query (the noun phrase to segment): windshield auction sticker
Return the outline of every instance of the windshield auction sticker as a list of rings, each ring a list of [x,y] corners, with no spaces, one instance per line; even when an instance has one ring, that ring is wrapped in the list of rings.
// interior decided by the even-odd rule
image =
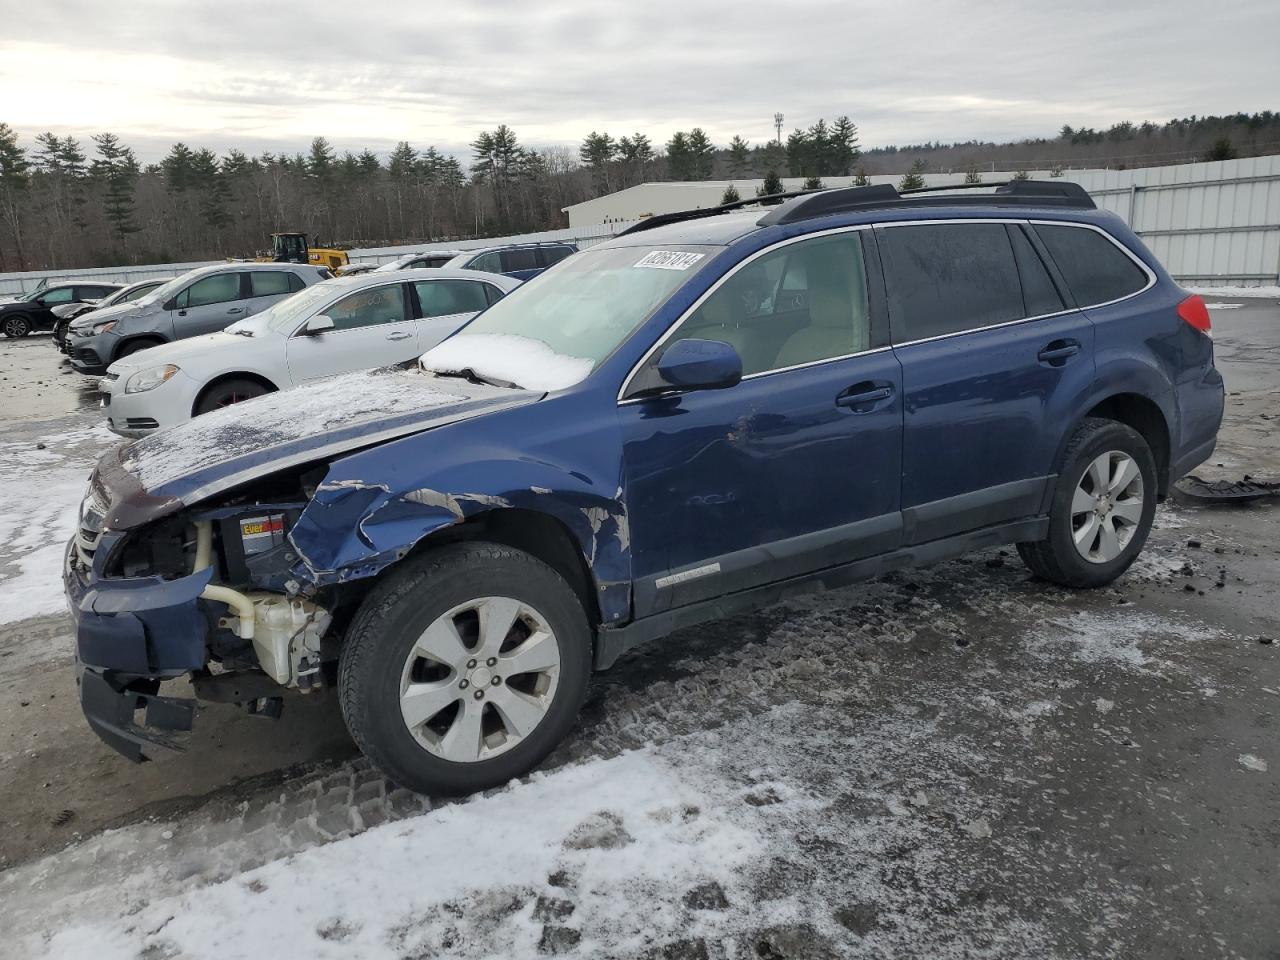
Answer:
[[[704,258],[705,254],[685,252],[654,250],[647,254],[634,265],[637,267],[683,271],[688,269],[700,260]]]

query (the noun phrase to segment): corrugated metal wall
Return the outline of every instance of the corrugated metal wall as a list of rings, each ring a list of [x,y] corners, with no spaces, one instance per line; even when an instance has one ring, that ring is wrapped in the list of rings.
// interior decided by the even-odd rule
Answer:
[[[1250,286],[1280,284],[1280,155],[1227,161],[1124,170],[1066,171],[1064,178],[1080,183],[1092,194],[1099,206],[1116,212],[1134,228],[1176,278],[1184,282],[1204,285],[1225,284]],[[501,238],[350,250],[351,261],[383,263],[405,253],[432,248],[473,249],[507,242],[572,240],[585,247],[611,237],[629,224],[624,221]],[[80,278],[130,282],[148,277],[180,274],[206,263],[184,263],[109,268],[0,274],[0,296],[33,290],[42,280]],[[663,208],[663,184],[648,184],[654,191],[653,213],[669,212],[680,207]],[[954,184],[963,178],[959,174],[925,175],[929,185]],[[593,215],[608,216],[608,197],[590,201]],[[668,191],[672,201],[688,205],[688,191]],[[1049,177],[1048,171],[1031,171],[1033,178]],[[875,182],[894,182],[893,177],[874,177]]]

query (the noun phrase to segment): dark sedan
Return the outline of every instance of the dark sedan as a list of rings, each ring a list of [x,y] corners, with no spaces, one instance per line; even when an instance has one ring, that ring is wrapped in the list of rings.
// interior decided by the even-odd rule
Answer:
[[[69,281],[47,286],[33,292],[20,295],[14,299],[0,302],[0,328],[7,337],[14,338],[24,337],[34,330],[50,330],[55,326],[56,318],[52,308],[62,304],[96,301],[111,294],[120,289],[121,285],[116,283]]]

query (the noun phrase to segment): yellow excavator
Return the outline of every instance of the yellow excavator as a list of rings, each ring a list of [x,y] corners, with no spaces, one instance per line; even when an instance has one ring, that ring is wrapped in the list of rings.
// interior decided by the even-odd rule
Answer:
[[[308,246],[308,239],[305,233],[290,232],[272,233],[272,256],[259,258],[260,262],[308,263],[328,268],[336,272],[339,267],[347,264],[350,260],[345,250],[334,248],[313,248]]]

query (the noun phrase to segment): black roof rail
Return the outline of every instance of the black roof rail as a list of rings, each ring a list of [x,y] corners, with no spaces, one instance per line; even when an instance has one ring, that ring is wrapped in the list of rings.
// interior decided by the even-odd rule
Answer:
[[[1059,182],[1027,180],[1014,180],[996,183],[964,184],[920,188],[901,192],[889,185],[841,188],[822,191],[787,204],[763,216],[757,223],[761,226],[792,223],[820,216],[889,206],[969,206],[1010,205],[1064,207],[1084,209],[1097,209],[1094,202],[1081,185],[1068,181]],[[952,191],[974,190],[995,187],[994,192],[977,195],[952,195]]]
[[[708,208],[701,208],[654,215],[646,218],[620,232],[616,236],[624,236],[673,223],[719,215],[741,209],[748,206],[778,204],[789,199],[807,196],[824,191],[807,190],[780,193],[752,197]]]
[[[1068,181],[1011,180],[1010,181],[925,187],[901,192],[887,184],[788,192],[748,198],[717,206],[655,215],[631,226],[616,236],[624,236],[674,223],[714,216],[751,206],[781,204],[756,222],[761,226],[792,223],[825,215],[894,206],[958,206],[1013,205],[1097,209],[1094,202],[1081,185]],[[972,195],[955,195],[954,191],[981,190],[992,192]]]

